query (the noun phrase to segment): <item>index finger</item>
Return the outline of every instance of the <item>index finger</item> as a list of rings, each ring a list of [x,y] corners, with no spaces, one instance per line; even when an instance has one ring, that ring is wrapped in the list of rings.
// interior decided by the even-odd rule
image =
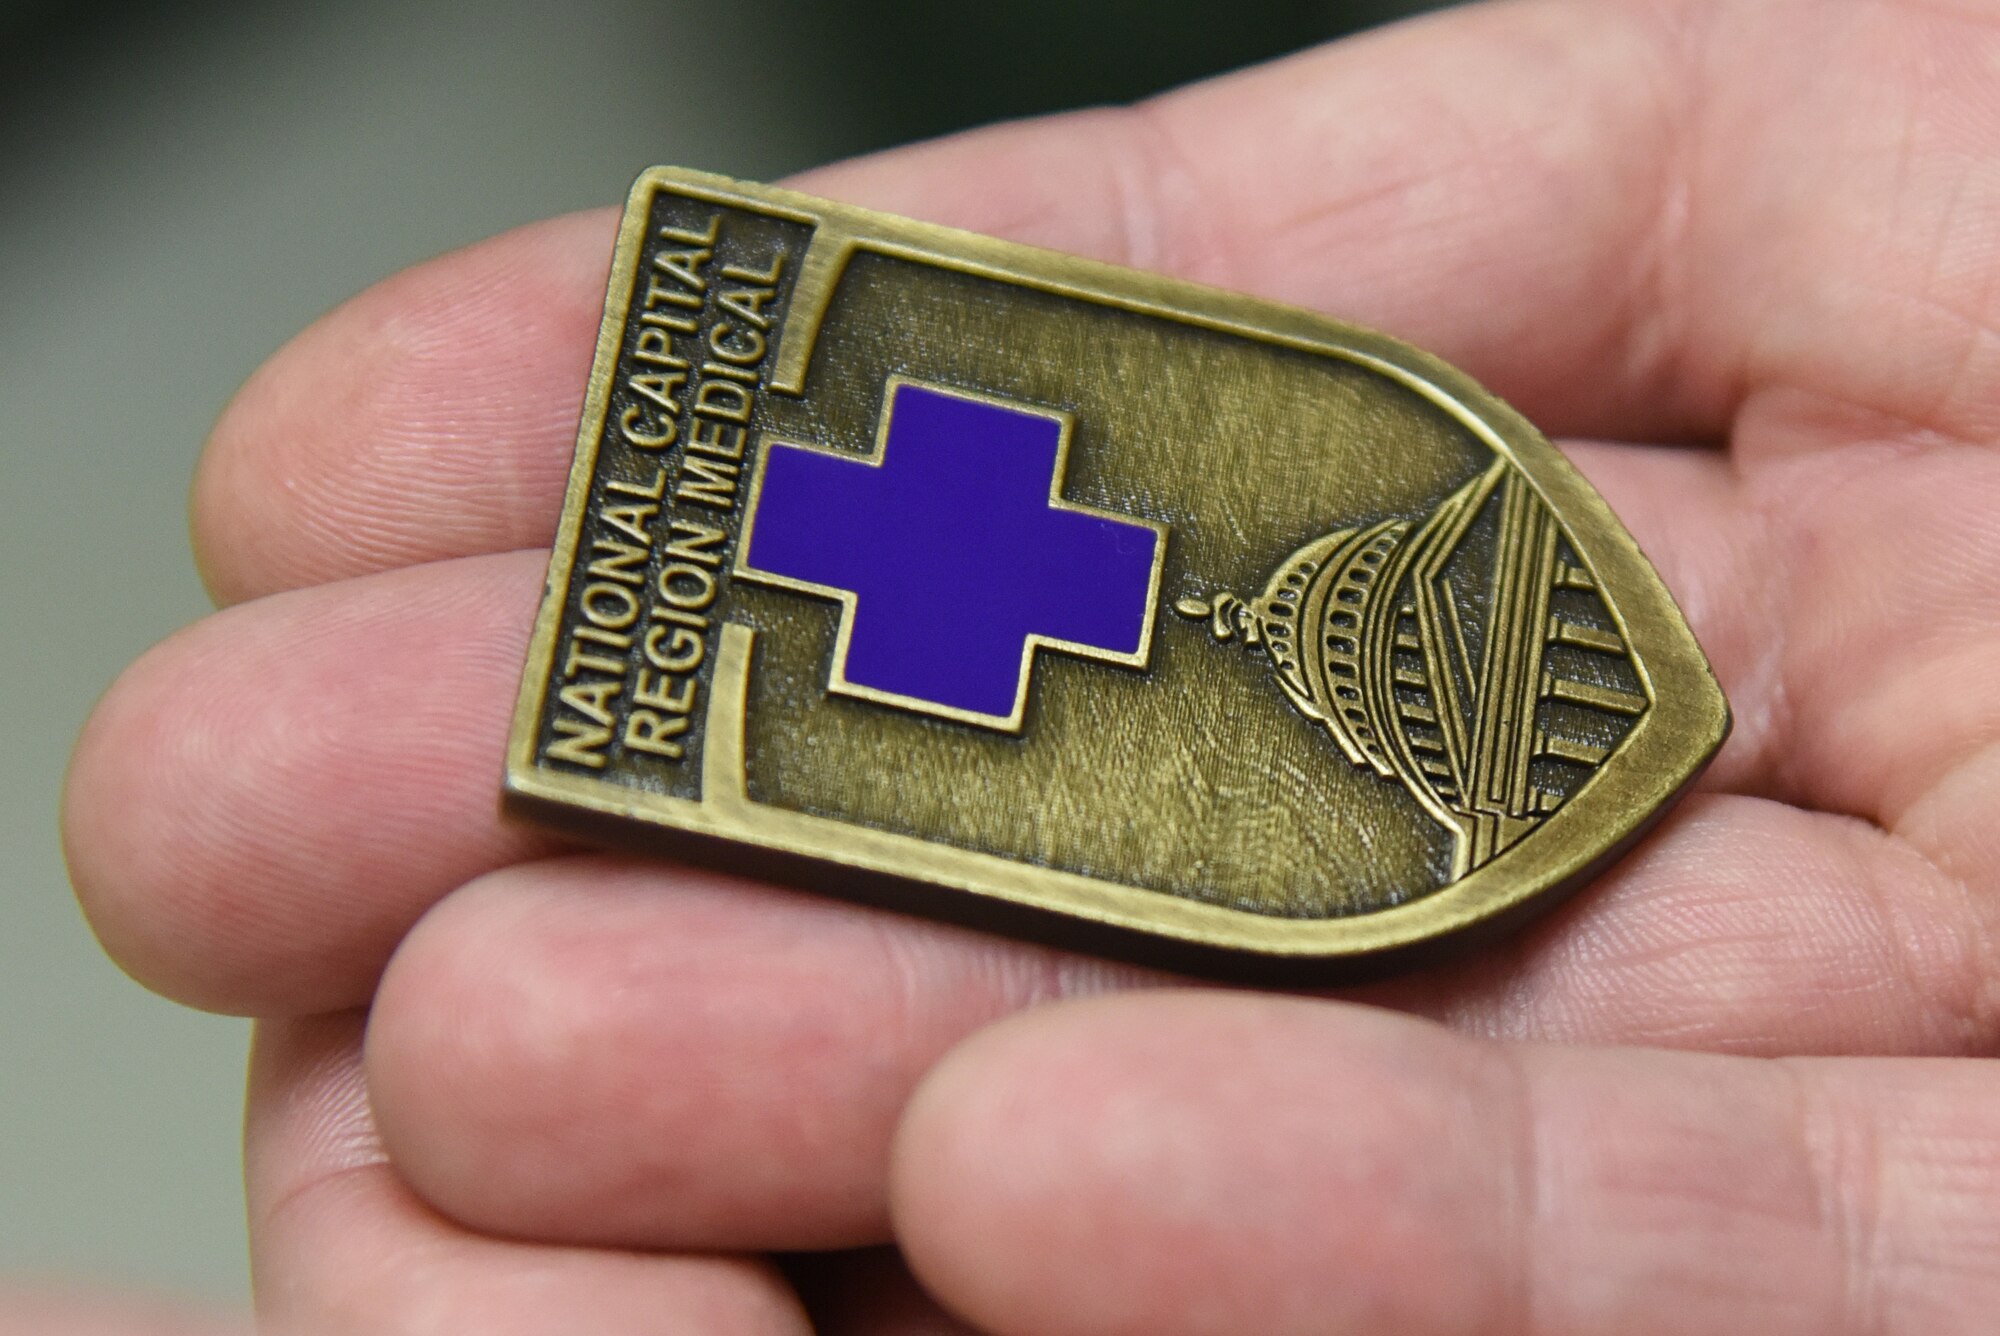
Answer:
[[[1314,307],[1404,336],[1461,364],[1555,433],[1677,436],[1714,409],[1693,385],[1656,376],[1652,357],[1636,355],[1671,121],[1664,80],[1646,76],[1664,46],[1644,21],[1612,7],[1539,3],[1407,25],[1123,109],[1004,126],[812,173],[797,184],[820,194]],[[193,508],[200,563],[218,600],[230,601],[406,564],[544,544],[553,531],[604,287],[614,220],[606,210],[527,228],[415,268],[335,311],[280,352],[243,390],[217,427],[197,482]]]

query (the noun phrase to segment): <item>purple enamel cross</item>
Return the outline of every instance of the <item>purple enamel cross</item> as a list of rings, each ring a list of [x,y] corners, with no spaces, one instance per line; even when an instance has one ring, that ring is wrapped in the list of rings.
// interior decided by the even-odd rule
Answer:
[[[872,461],[803,446],[774,442],[767,447],[740,574],[848,603],[831,688],[1006,729],[1020,727],[1033,643],[1134,665],[1141,664],[1155,595],[1155,566],[1164,534],[1159,526],[1112,516],[1058,500],[1066,420],[1053,412],[899,380],[890,381],[879,457]]]

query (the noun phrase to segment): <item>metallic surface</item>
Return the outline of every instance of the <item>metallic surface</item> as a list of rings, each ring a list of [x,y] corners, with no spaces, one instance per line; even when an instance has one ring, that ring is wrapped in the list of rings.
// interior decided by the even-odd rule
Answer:
[[[661,168],[638,181],[621,234],[568,496],[510,743],[507,786],[515,802],[599,838],[641,843],[894,904],[1205,970],[1287,962],[1305,973],[1398,963],[1426,942],[1511,918],[1586,876],[1637,836],[1722,742],[1729,717],[1719,689],[1668,593],[1600,499],[1530,425],[1454,370],[1385,337],[1270,303],[714,177]],[[774,443],[879,460],[891,387],[908,380],[1063,417],[1069,431],[1052,501],[1160,528],[1158,595],[1140,653],[1117,660],[1022,648],[1027,687],[1013,717],[968,716],[841,687],[852,601],[834,590],[737,579],[760,466]]]

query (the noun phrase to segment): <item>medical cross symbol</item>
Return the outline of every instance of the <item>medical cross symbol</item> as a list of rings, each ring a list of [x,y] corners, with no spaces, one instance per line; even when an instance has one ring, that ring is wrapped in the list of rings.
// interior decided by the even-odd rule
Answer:
[[[871,459],[782,441],[764,447],[736,573],[744,578],[840,601],[843,607],[828,690],[1007,731],[1022,727],[1030,671],[1037,646],[1140,668],[1148,658],[1165,538],[1164,525],[1124,518],[1059,499],[1070,425],[1066,414],[898,378],[889,380],[876,451]]]

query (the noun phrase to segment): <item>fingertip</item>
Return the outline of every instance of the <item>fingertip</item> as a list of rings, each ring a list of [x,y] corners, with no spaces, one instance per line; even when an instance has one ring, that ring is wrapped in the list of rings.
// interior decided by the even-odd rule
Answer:
[[[517,1237],[605,1246],[767,1250],[853,1246],[882,1238],[881,1167],[914,1049],[939,1018],[876,1031],[879,1018],[896,1015],[904,986],[883,971],[883,936],[863,910],[669,864],[586,854],[501,869],[462,887],[431,910],[397,948],[372,1008],[366,1060],[384,1139],[407,1181],[438,1211],[475,1229]],[[1002,1005],[975,993],[965,1006]]]
[[[140,982],[190,1006],[260,1016],[295,1015],[361,1004],[408,924],[452,888],[494,867],[557,848],[553,835],[501,820],[497,779],[527,616],[543,566],[531,553],[391,573],[229,608],[183,630],[142,656],[107,693],[81,733],[66,784],[62,830],[74,887],[107,952]]]
[[[1167,1123],[1145,1111],[1146,1095],[1127,1084],[1122,1074],[1146,1063],[1148,1053],[1187,1008],[1213,1002],[1217,995],[1151,991],[1047,1004],[1007,1017],[970,1036],[930,1070],[907,1104],[892,1146],[889,1182],[890,1217],[912,1271],[929,1290],[982,1326],[1000,1332],[1121,1330],[1088,1291],[1072,1293],[1066,1281],[1082,1255],[1100,1255],[1122,1231],[1119,1216],[1132,1202],[1107,1186],[1099,1172],[1144,1154],[1135,1142],[1117,1149],[1121,1125],[1140,1139],[1167,1135]],[[1122,1302],[1127,1277],[1107,1278],[1104,1300]]]
[[[202,963],[208,953],[189,944],[229,925],[211,920],[200,896],[185,894],[185,826],[162,815],[177,804],[177,795],[147,782],[159,774],[150,761],[208,750],[211,736],[183,731],[182,722],[197,713],[192,698],[206,633],[200,625],[182,630],[147,652],[116,679],[89,715],[74,748],[64,780],[59,819],[62,847],[73,890],[89,926],[112,961],[143,986],[193,1007],[226,1012],[237,998],[239,981]]]
[[[472,1230],[507,1237],[553,1239],[567,1232],[561,1226],[537,1229],[506,1189],[520,1174],[534,1177],[543,1191],[521,1194],[547,1203],[548,1174],[566,1160],[563,1125],[541,1112],[558,1101],[544,1078],[551,1050],[574,1052],[591,1038],[577,1032],[576,1012],[588,999],[543,986],[538,976],[519,967],[522,937],[534,938],[538,901],[529,885],[543,870],[530,865],[491,872],[455,890],[420,917],[391,955],[371,1004],[363,1055],[376,1126],[402,1180],[432,1208]],[[514,1060],[489,1040],[499,1035],[542,1058],[541,1062]]]
[[[197,567],[218,604],[438,558],[533,546],[553,530],[553,511],[523,500],[560,495],[602,299],[614,210],[596,210],[532,224],[412,267],[340,305],[289,341],[245,382],[217,419],[196,470],[188,506]]]

